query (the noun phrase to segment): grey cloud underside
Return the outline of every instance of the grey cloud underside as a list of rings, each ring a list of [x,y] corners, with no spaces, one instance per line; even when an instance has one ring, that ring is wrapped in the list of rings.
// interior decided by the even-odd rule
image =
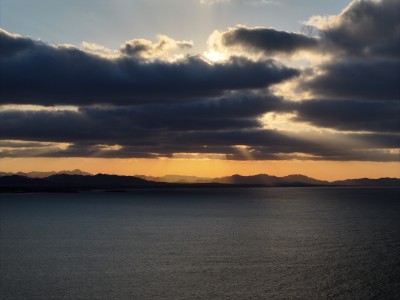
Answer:
[[[332,98],[333,97],[380,100],[400,100],[400,94],[399,84],[400,76],[400,0],[368,1],[354,1],[331,26],[318,30],[318,36],[312,37],[301,34],[282,31],[266,28],[255,28],[239,27],[233,28],[221,34],[221,42],[227,48],[240,46],[245,51],[265,53],[267,56],[281,53],[294,53],[300,50],[307,50],[317,53],[334,55],[332,62],[314,67],[315,77],[301,82],[300,88],[320,97]]]
[[[354,1],[341,15],[335,25],[321,30],[319,39],[322,51],[333,54],[335,58],[332,63],[322,65],[317,68],[318,74],[313,79],[302,82],[301,87],[321,97],[337,97],[358,99],[385,100],[391,100],[400,101],[400,90],[399,86],[400,76],[400,0],[384,0],[382,1]]]
[[[309,100],[298,103],[290,103],[287,107],[290,111],[290,106],[296,114],[295,121],[306,122],[310,123],[318,127],[333,128],[338,130],[359,131],[384,132],[398,133],[400,130],[400,103],[397,101],[373,101],[340,99],[342,100],[323,99],[325,100]]]
[[[79,112],[69,111],[6,111],[0,112],[0,125],[2,129],[0,136],[4,139],[34,139],[47,141],[72,142],[93,138],[102,143],[115,139],[115,143],[123,143],[117,139],[127,136],[134,137],[148,136],[151,131],[179,132],[212,130],[217,131],[228,130],[259,129],[263,126],[257,118],[268,112],[295,112],[297,121],[308,122],[320,127],[333,128],[340,130],[387,132],[395,133],[399,131],[399,103],[394,101],[334,100],[309,100],[302,102],[287,102],[275,97],[264,95],[244,95],[239,94],[217,100],[199,101],[185,104],[163,105],[155,105],[101,108],[97,107],[81,107]]]
[[[104,140],[122,135],[146,135],[147,130],[185,131],[198,130],[219,130],[256,128],[262,126],[256,117],[264,113],[278,109],[282,104],[279,98],[254,94],[236,94],[229,97],[212,100],[207,100],[185,103],[144,105],[140,106],[108,107],[81,107],[79,112],[71,111],[15,111],[9,110],[0,112],[0,126],[4,129],[1,133],[2,138],[9,138],[16,137],[24,139],[34,135],[39,138],[45,134],[52,135],[46,138],[61,141],[72,134],[71,141],[79,136],[85,139],[98,135]]]
[[[221,38],[222,44],[226,47],[241,47],[249,51],[256,52],[261,52],[266,54],[287,53],[292,53],[304,49],[311,49],[317,47],[318,42],[316,38],[306,36],[306,35],[296,33],[281,31],[269,28],[256,28],[236,27],[223,33]]]
[[[400,16],[400,2],[397,0],[386,0],[382,1],[354,1],[341,16],[339,25],[322,31],[322,36],[325,41],[334,46],[346,52],[347,55],[358,55],[392,57],[400,58],[400,28],[399,24]]]
[[[299,71],[276,64],[273,60],[266,60],[262,62],[254,62],[244,58],[232,57],[229,62],[211,65],[199,57],[191,56],[177,62],[154,61],[150,62],[122,56],[114,59],[110,59],[91,54],[72,47],[54,47],[25,38],[13,37],[4,32],[0,32],[1,42],[5,49],[0,61],[1,82],[0,87],[2,91],[1,100],[2,104],[75,105],[86,105],[104,103],[118,105],[147,104],[153,102],[161,102],[186,101],[190,98],[219,96],[230,90],[243,90],[265,88],[272,84],[277,83],[297,75]]]
[[[328,148],[320,147],[311,144],[309,147],[302,147],[293,141],[293,145],[289,149],[285,149],[276,144],[272,147],[268,146],[249,146],[244,155],[243,151],[234,146],[196,146],[186,145],[164,146],[160,145],[142,146],[133,146],[127,145],[115,150],[105,150],[101,144],[76,144],[72,145],[66,149],[61,149],[57,147],[46,147],[45,151],[41,148],[22,148],[18,147],[2,151],[0,157],[87,157],[110,158],[148,158],[173,157],[172,153],[179,153],[220,154],[231,160],[285,160],[287,159],[310,160],[365,161],[382,161],[393,162],[398,160],[398,155],[389,151],[382,151],[382,148],[367,149],[360,147],[353,149],[348,149],[344,150],[337,147]],[[298,153],[306,153],[311,156],[306,156]],[[294,150],[304,151],[297,153],[292,151]],[[237,131],[232,134],[237,135]],[[213,135],[210,131],[208,134]]]
[[[307,80],[302,84],[301,88],[312,92],[317,96],[330,98],[335,97],[360,99],[369,99],[377,101],[386,100],[391,100],[398,101],[400,98],[400,60],[388,59],[372,59],[360,60],[361,59],[352,60],[347,60],[327,64],[320,67],[323,72],[323,74],[317,76],[311,80]]]
[[[155,107],[146,112],[144,108],[130,107],[130,113],[126,108],[102,109],[86,107],[77,112],[69,111],[50,112],[46,111],[27,112],[15,111],[7,111],[0,113],[1,121],[0,125],[4,130],[0,136],[4,139],[15,139],[48,142],[48,141],[73,143],[68,149],[50,148],[47,152],[22,149],[18,151],[2,151],[1,156],[55,156],[124,157],[151,157],[170,156],[174,153],[215,153],[226,154],[231,159],[248,159],[234,146],[239,145],[248,146],[252,159],[283,159],[295,156],[297,152],[317,156],[316,159],[346,160],[350,159],[367,160],[396,160],[397,156],[386,153],[365,152],[365,142],[379,149],[390,149],[398,145],[399,139],[397,135],[383,134],[357,134],[349,135],[335,134],[321,143],[320,138],[327,138],[323,136],[305,137],[262,129],[254,119],[255,112],[239,110],[233,110],[229,117],[216,112],[202,120],[206,108],[195,110],[191,107],[182,107],[174,112]],[[344,137],[354,140],[350,147],[343,148],[337,141]],[[100,145],[116,145],[122,145],[121,149],[104,151]],[[269,107],[264,107],[264,112],[276,108],[283,109],[284,105],[275,103]],[[13,120],[24,120],[17,123]]]

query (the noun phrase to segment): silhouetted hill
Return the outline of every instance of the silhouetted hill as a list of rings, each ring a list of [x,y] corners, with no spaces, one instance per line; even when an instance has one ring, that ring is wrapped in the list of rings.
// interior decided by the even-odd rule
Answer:
[[[280,178],[275,176],[265,175],[267,174],[261,174],[249,176],[244,176],[236,174],[236,175],[218,178],[214,178],[213,181],[214,182],[231,184],[252,185],[260,185],[275,186],[279,181],[280,183]]]
[[[275,187],[338,186],[400,186],[400,179],[392,178],[368,179],[369,178],[353,179],[331,182],[318,180],[302,175],[291,175],[283,177],[279,177],[262,174],[251,176],[246,176],[236,175],[225,177],[210,179],[210,183],[167,183],[150,181],[133,176],[125,176],[101,174],[93,175],[78,175],[58,174],[43,178],[32,178],[18,175],[4,176],[0,177],[0,191],[7,192],[41,192],[45,191],[58,192],[67,192],[85,190],[111,190],[137,188],[176,188],[227,187]]]
[[[143,179],[132,176],[126,176],[112,175],[100,174],[89,176],[91,175],[75,175],[60,174],[47,177],[46,179],[54,183],[72,186],[86,186],[90,187],[94,186],[103,187],[130,187],[148,185],[155,183]]]
[[[384,178],[376,179],[362,178],[360,179],[352,179],[337,181],[332,182],[333,185],[358,186],[400,186],[400,179],[396,178]]]
[[[51,182],[48,181],[44,179],[35,178],[31,178],[24,176],[15,175],[12,175],[8,176],[4,176],[0,177],[0,186],[11,186],[15,187],[20,186],[42,186],[51,185]]]
[[[0,190],[12,192],[17,191],[73,191],[98,189],[102,190],[109,189],[123,189],[147,187],[156,187],[165,185],[165,183],[159,183],[147,181],[143,179],[131,176],[123,176],[99,174],[95,175],[76,175],[58,174],[43,178],[32,178],[18,175],[4,176],[0,177]]]
[[[326,185],[331,184],[327,181],[319,180],[302,175],[297,174],[288,176],[282,177],[273,176],[265,174],[260,174],[256,175],[246,176],[236,174],[236,175],[229,176],[216,178],[208,178],[192,176],[168,175],[160,177],[154,177],[150,176],[138,175],[137,176],[144,179],[158,182],[179,183],[219,183],[226,184],[249,185],[278,186],[295,184],[293,185]]]
[[[177,183],[216,183],[245,186],[327,186],[331,185],[338,186],[338,185],[345,186],[400,186],[400,179],[396,178],[390,178],[370,179],[366,178],[356,179],[351,179],[331,182],[312,178],[301,174],[295,174],[281,177],[268,175],[269,174],[262,174],[247,176],[235,174],[237,175],[215,178],[209,178],[190,176],[168,175],[160,177],[155,177],[140,175],[137,176],[144,179],[160,182]]]
[[[214,182],[233,184],[250,185],[278,186],[286,186],[290,185],[294,186],[309,185],[327,185],[331,184],[327,181],[323,181],[312,178],[302,175],[291,175],[283,177],[272,176],[265,174],[257,174],[259,175],[245,176],[239,175],[227,176],[229,177],[214,178],[213,181]]]
[[[328,185],[331,183],[327,181],[318,180],[304,175],[298,174],[293,174],[295,175],[290,175],[283,177],[281,177],[282,180],[287,183],[296,183],[294,182],[300,183],[304,183],[312,185]]]

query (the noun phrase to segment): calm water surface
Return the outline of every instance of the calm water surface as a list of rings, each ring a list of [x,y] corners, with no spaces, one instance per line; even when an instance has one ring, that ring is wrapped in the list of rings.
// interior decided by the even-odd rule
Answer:
[[[134,191],[123,193],[31,194],[1,194],[0,209],[0,299],[318,299],[400,299],[400,188],[266,188],[236,189],[206,189]]]

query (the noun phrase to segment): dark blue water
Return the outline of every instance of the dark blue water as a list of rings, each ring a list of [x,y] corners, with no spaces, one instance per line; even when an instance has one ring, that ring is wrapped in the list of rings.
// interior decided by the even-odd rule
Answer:
[[[150,191],[136,191],[125,193],[27,194],[1,194],[0,271],[0,299],[400,299],[400,199],[399,188],[256,188],[252,189],[222,189]]]

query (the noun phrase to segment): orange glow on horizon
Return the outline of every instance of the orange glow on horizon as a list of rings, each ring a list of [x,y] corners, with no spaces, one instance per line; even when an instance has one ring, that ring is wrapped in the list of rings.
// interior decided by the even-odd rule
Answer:
[[[280,161],[240,161],[209,159],[128,159],[91,158],[0,158],[0,171],[4,172],[55,171],[79,169],[94,174],[100,173],[126,175],[147,175],[152,176],[175,175],[188,175],[202,177],[219,177],[237,174],[245,175],[266,174],[278,176],[284,176],[292,174],[301,174],[323,180],[336,180],[367,177],[371,178],[390,177],[400,178],[400,162],[395,162],[323,161],[290,160]]]

